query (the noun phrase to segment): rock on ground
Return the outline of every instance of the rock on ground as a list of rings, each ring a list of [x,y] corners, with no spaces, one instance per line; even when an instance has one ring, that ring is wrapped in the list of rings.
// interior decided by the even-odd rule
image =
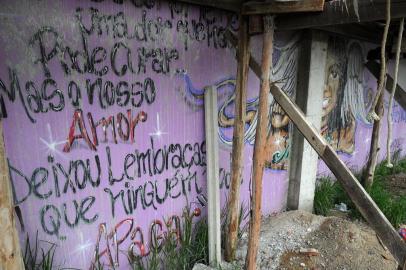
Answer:
[[[241,269],[238,265],[230,263],[225,262],[221,262],[219,268],[213,268],[209,266],[199,263],[194,265],[193,269],[191,270],[214,270],[218,269],[225,270],[237,270]]]

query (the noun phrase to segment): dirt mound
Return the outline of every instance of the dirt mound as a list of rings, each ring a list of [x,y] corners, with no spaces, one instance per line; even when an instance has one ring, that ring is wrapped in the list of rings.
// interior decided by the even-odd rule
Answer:
[[[355,269],[359,270],[366,269],[374,270],[389,269],[396,269],[397,265],[395,260],[379,241],[374,231],[362,222],[353,222],[337,217],[323,217],[300,211],[290,211],[275,216],[264,218],[262,222],[257,263],[258,269]],[[248,235],[244,234],[240,242],[237,254],[238,264],[243,265],[247,249]]]

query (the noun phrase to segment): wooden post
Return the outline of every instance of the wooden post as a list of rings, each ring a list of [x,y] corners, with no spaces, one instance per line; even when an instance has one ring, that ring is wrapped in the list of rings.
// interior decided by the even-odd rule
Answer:
[[[392,87],[392,91],[389,100],[389,102],[387,114],[387,125],[388,129],[387,133],[386,152],[387,166],[391,168],[393,167],[393,165],[391,161],[391,155],[392,133],[392,116],[393,102],[396,91],[398,78],[399,66],[401,50],[403,32],[404,30],[404,18],[402,18],[400,22],[398,36],[397,40],[395,64],[394,75],[394,82]]]
[[[245,265],[247,270],[255,270],[258,247],[261,222],[261,210],[262,188],[262,180],[265,161],[267,129],[269,121],[269,105],[268,101],[270,77],[270,71],[272,63],[273,43],[274,24],[272,16],[264,16],[264,25],[263,44],[261,70],[262,76],[261,76],[258,113],[258,121],[256,129],[256,134],[254,147],[253,160],[252,188],[251,211],[251,216],[249,230],[249,237],[248,248]]]
[[[2,122],[0,119],[0,229],[0,270],[19,270],[24,269],[24,267],[21,255],[18,233],[15,226],[14,214],[14,206],[8,166],[6,156],[3,135]]]
[[[368,189],[372,186],[374,178],[374,174],[377,163],[379,147],[379,139],[380,131],[381,119],[383,115],[383,98],[384,93],[383,89],[385,88],[387,67],[386,69],[386,45],[389,28],[391,17],[391,12],[390,8],[391,0],[386,0],[386,19],[384,31],[382,39],[381,48],[380,76],[379,76],[377,92],[373,100],[370,111],[367,116],[374,120],[373,126],[373,130],[371,138],[371,142],[369,156],[366,168],[365,169],[363,183],[365,188]]]
[[[221,261],[221,242],[220,203],[219,174],[219,164],[218,133],[218,125],[217,102],[217,91],[211,87],[205,89],[204,97],[205,99],[205,130],[207,150],[207,176],[208,210],[209,259],[210,265],[216,268]]]
[[[236,87],[235,110],[235,114],[233,136],[232,159],[231,170],[231,184],[228,201],[228,210],[229,212],[227,216],[228,232],[226,235],[225,256],[225,261],[232,261],[235,257],[235,253],[237,241],[239,218],[240,196],[240,186],[242,175],[243,149],[244,145],[244,134],[246,109],[247,89],[247,84],[249,67],[248,64],[250,58],[249,49],[248,18],[242,15],[240,18],[239,39],[237,55],[237,78]]]

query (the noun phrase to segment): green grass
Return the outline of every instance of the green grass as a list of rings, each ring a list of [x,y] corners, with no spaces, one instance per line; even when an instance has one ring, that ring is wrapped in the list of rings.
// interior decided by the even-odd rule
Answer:
[[[57,246],[56,244],[44,241],[38,239],[38,231],[35,238],[35,242],[31,242],[27,234],[27,236],[23,253],[23,259],[24,265],[26,270],[53,270],[74,269],[72,268],[63,268],[59,266],[55,265],[55,257],[54,257]]]
[[[130,262],[133,270],[142,270],[146,269],[151,270],[157,269],[184,270],[192,269],[196,263],[209,264],[208,251],[208,226],[206,217],[203,217],[195,223],[193,221],[193,216],[190,207],[185,207],[185,208],[181,217],[181,226],[180,239],[178,240],[175,235],[168,235],[163,239],[162,244],[159,250],[153,248],[149,255],[145,258],[140,259],[136,261]],[[221,212],[222,222],[221,227],[222,233],[221,231],[222,238],[225,237],[227,214],[227,202]],[[247,215],[248,207],[247,205],[243,203],[240,208],[239,225],[242,223],[243,217]],[[242,230],[239,230],[238,234],[238,238],[240,238],[242,234]],[[170,225],[167,224],[169,230]]]
[[[316,214],[326,216],[330,210],[334,207],[334,203],[336,200],[337,187],[337,183],[333,182],[332,179],[325,177],[326,178],[319,179],[319,184],[316,188],[314,200],[314,210]]]
[[[386,187],[386,178],[391,175],[403,172],[406,173],[406,159],[403,159],[396,162],[393,168],[386,167],[384,162],[378,164],[375,173],[374,182],[368,193],[388,219],[396,229],[401,224],[406,224],[406,196],[401,196],[397,197],[391,194]],[[352,211],[350,213],[352,218],[361,218],[361,215],[344,190],[339,182],[327,177],[319,179],[318,184],[316,188],[314,202],[314,210],[316,214],[327,215],[330,209],[334,208],[334,205],[342,202],[347,204],[348,208]]]
[[[200,216],[200,211],[192,211],[189,206],[184,208],[179,220],[180,224],[180,232],[179,236],[174,233],[166,234],[163,239],[153,241],[155,244],[149,246],[150,251],[147,257],[139,258],[128,258],[132,270],[145,270],[143,269],[154,270],[164,269],[173,270],[185,270],[192,269],[196,263],[209,264],[208,251],[208,226],[206,216],[195,222],[193,217]],[[51,270],[74,269],[72,268],[62,268],[55,265],[54,258],[55,252],[57,248],[56,244],[45,242],[38,239],[38,232],[35,238],[35,242],[31,242],[28,236],[25,244],[24,255],[24,264],[26,270]],[[105,266],[98,256],[90,269],[97,270],[104,270]],[[247,214],[248,208],[246,204],[242,204],[240,209],[239,226],[243,219]],[[223,221],[227,219],[228,208],[225,206],[222,210],[221,216]],[[166,219],[167,232],[173,230],[172,224]],[[223,238],[227,227],[224,221],[221,225],[222,232],[221,232]],[[238,238],[241,237],[242,232],[240,229],[238,233]],[[160,244],[156,243],[160,240]]]
[[[195,216],[191,211],[190,207],[185,207],[185,208],[181,217],[181,230],[179,238],[174,234],[166,235],[158,249],[150,245],[150,253],[147,257],[139,259],[130,263],[133,270],[142,270],[146,269],[150,270],[161,269],[170,269],[183,270],[192,269],[195,263],[199,263],[208,264],[208,227],[206,218],[202,218],[194,224],[193,217]],[[170,224],[166,223],[169,231],[170,229]]]

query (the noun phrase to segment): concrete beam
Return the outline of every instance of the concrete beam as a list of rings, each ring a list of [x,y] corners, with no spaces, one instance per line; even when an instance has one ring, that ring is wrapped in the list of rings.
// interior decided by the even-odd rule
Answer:
[[[204,99],[205,109],[205,129],[207,152],[207,162],[206,173],[207,177],[208,211],[209,259],[210,265],[217,268],[221,260],[221,238],[220,236],[221,232],[220,213],[221,209],[220,202],[219,165],[218,129],[217,91],[211,87],[205,89]]]
[[[324,33],[312,30],[304,34],[301,50],[299,54],[299,65],[296,95],[296,103],[305,114],[308,121],[318,130],[320,129],[322,114],[322,107],[326,61],[327,55],[327,37]],[[316,152],[306,140],[296,127],[294,126],[291,137],[291,148],[289,168],[289,184],[287,205],[288,209],[295,210],[299,209],[311,212],[313,211],[313,204],[318,161],[318,156]]]

